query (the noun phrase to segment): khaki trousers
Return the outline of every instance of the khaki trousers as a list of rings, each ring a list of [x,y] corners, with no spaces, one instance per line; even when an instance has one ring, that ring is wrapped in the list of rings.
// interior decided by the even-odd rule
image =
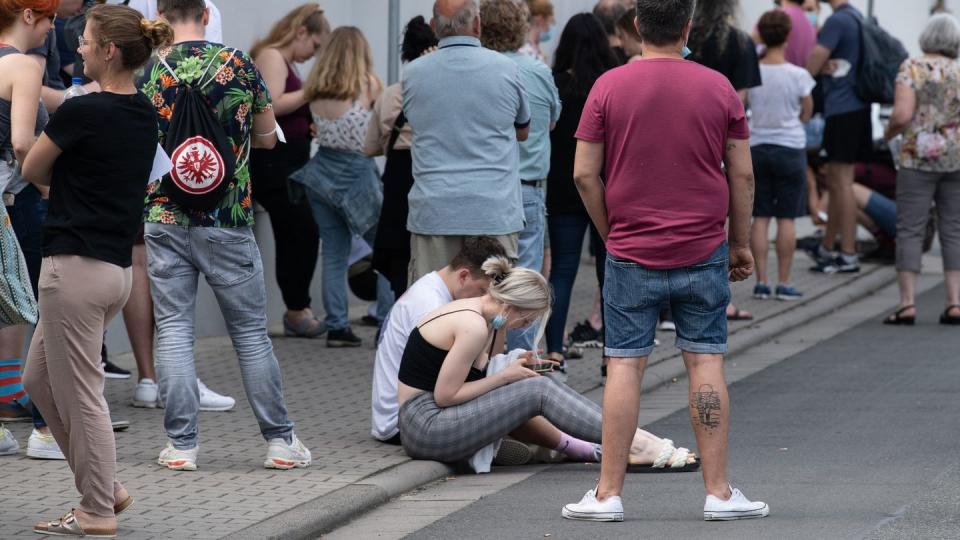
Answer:
[[[415,283],[420,277],[447,266],[462,248],[464,240],[468,236],[456,235],[422,235],[411,232],[411,257],[409,265],[409,285]],[[502,244],[509,258],[515,262],[518,256],[518,232],[509,235],[491,236]]]
[[[132,279],[131,268],[124,268],[91,258],[71,255],[58,255],[43,258],[39,283],[39,321],[29,349],[23,380],[29,394],[41,412],[75,476],[75,484],[82,497],[78,509],[102,517],[114,517],[115,492],[121,488],[116,479],[116,447],[108,408],[103,392],[105,376],[101,367],[100,350],[106,325],[122,308],[130,294]]]

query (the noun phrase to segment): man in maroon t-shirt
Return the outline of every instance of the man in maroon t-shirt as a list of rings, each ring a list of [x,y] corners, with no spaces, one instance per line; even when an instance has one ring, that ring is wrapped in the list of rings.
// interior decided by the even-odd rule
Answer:
[[[636,25],[643,40],[643,59],[607,72],[596,81],[580,119],[574,178],[588,211],[608,250],[604,288],[605,356],[610,357],[603,407],[603,457],[599,484],[578,503],[564,506],[563,517],[594,521],[621,521],[624,515],[620,499],[631,436],[637,425],[642,373],[653,346],[659,308],[667,302],[673,311],[677,332],[676,346],[682,350],[689,377],[690,414],[701,456],[706,493],[705,520],[765,517],[770,511],[764,502],[751,502],[727,482],[726,463],[729,405],[722,361],[727,348],[726,306],[730,298],[729,281],[745,280],[753,271],[753,260],[748,243],[754,190],[748,128],[741,100],[724,75],[684,59],[695,0],[638,0]],[[729,234],[723,227],[729,216]],[[605,169],[606,184],[599,178]]]

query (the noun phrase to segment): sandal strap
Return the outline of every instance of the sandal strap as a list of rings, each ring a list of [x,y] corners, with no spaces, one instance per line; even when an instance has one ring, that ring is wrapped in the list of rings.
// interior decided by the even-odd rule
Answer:
[[[911,305],[904,306],[900,308],[895,311],[895,315],[899,316],[900,315],[904,312],[910,309],[915,309],[915,305],[911,304]]]

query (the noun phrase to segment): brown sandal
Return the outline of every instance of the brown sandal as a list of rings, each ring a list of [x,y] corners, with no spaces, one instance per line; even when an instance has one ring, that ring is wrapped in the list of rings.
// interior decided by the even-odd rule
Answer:
[[[120,514],[134,503],[134,499],[129,493],[127,498],[115,504],[113,508],[116,516]]]
[[[118,535],[116,528],[111,529],[101,528],[91,528],[84,530],[80,525],[75,515],[73,509],[57,521],[37,524],[34,529],[35,533],[46,535],[61,536],[74,536],[100,538],[114,538]]]

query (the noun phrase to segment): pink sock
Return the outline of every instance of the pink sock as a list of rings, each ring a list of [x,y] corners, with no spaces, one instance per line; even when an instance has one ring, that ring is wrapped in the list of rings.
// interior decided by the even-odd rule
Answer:
[[[597,462],[597,457],[594,444],[589,442],[578,439],[561,432],[560,442],[554,450],[563,454],[572,460],[576,461]]]

